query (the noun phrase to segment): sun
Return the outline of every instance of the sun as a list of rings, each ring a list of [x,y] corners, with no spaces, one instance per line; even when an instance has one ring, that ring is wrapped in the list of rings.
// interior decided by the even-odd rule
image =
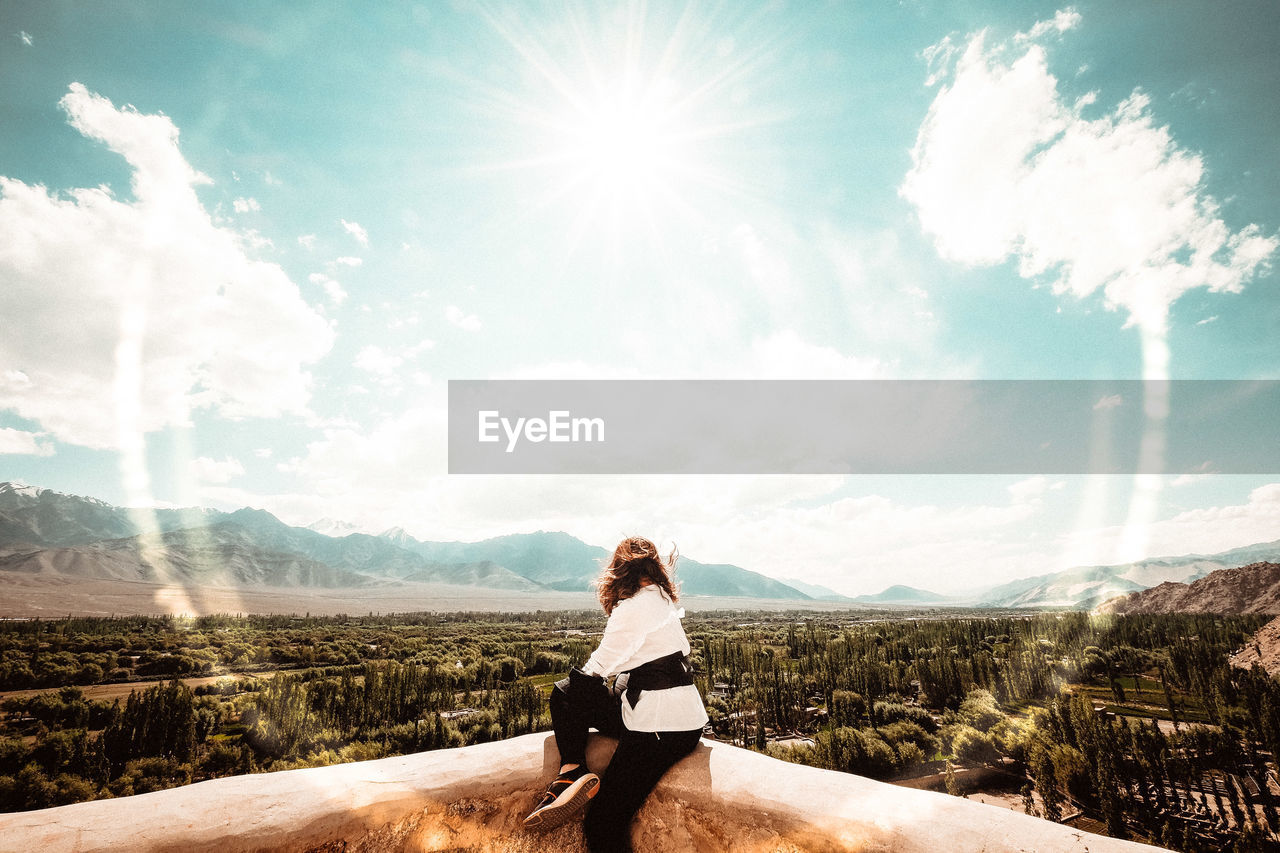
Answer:
[[[655,93],[635,91],[634,87],[620,86],[596,99],[578,120],[568,126],[565,143],[568,162],[577,164],[587,180],[606,190],[638,192],[658,181],[665,180],[678,166],[680,132],[670,112]]]
[[[538,187],[521,197],[521,209],[540,225],[563,221],[569,251],[585,242],[618,248],[641,243],[645,249],[684,238],[723,211],[729,198],[750,195],[751,181],[725,153],[726,145],[777,119],[754,113],[742,94],[750,91],[773,49],[768,39],[741,30],[742,22],[692,7],[657,7],[631,3],[568,5],[538,17],[507,7],[486,17],[491,28],[505,42],[509,63],[504,86],[485,89],[480,96],[505,124],[508,159],[489,167],[506,175],[516,172],[521,187]]]
[[[558,165],[552,172],[552,191],[577,211],[576,227],[579,231],[592,222],[608,222],[618,226],[653,225],[656,220],[674,216],[678,206],[687,203],[700,168],[696,149],[689,144],[696,132],[696,126],[682,122],[676,98],[680,88],[672,80],[650,81],[627,80],[614,84],[592,84],[590,96],[568,100],[556,120],[557,133],[546,141],[550,160]]]

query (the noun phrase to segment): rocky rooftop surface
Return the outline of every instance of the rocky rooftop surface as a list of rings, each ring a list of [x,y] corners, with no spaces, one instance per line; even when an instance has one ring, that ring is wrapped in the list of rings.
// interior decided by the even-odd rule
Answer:
[[[334,766],[217,779],[167,791],[0,816],[0,849],[18,851],[183,851],[187,853],[236,853],[254,851],[497,853],[584,852],[579,825],[568,825],[544,836],[524,832],[520,823],[559,764],[553,737],[540,733],[488,744]],[[1158,849],[1097,835],[1016,812],[941,794],[893,786],[856,776],[785,763],[745,749],[707,741],[665,777],[637,818],[633,836],[637,853],[800,853],[836,851],[901,851],[905,853],[1051,851],[1058,853],[1134,853]],[[594,769],[605,765],[615,742],[593,735],[588,760]]]

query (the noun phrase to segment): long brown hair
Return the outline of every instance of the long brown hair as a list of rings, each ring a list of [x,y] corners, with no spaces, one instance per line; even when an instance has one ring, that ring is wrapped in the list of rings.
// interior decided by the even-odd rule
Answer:
[[[618,602],[635,594],[646,581],[657,586],[674,602],[679,599],[672,576],[679,551],[674,548],[665,561],[659,556],[657,548],[650,540],[640,537],[630,537],[621,542],[595,582],[599,599],[606,614],[610,614]]]

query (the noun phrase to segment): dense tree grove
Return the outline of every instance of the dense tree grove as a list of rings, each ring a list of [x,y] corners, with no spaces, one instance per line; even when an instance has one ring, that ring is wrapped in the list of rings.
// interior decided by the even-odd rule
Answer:
[[[982,768],[1014,778],[1030,811],[1055,820],[1078,816],[1091,828],[1189,851],[1254,850],[1276,843],[1277,818],[1274,779],[1280,722],[1280,683],[1262,672],[1231,669],[1226,661],[1266,619],[1174,616],[1093,617],[1082,612],[988,618],[904,619],[839,625],[815,619],[796,624],[743,626],[731,634],[701,633],[705,668],[723,682],[709,700],[717,730],[748,746],[769,743],[770,753],[783,759],[885,779],[936,773],[942,785],[956,788],[954,768]],[[809,733],[808,743],[777,736],[786,732]],[[821,721],[804,723],[806,711]]]
[[[0,625],[0,681],[7,689],[63,686],[43,692],[9,693],[0,704],[0,808],[10,811],[150,791],[223,775],[325,764],[495,740],[547,727],[544,687],[573,665],[583,663],[595,644],[564,616],[454,614],[398,617],[243,617],[82,619],[15,621]],[[89,695],[118,683],[137,687],[122,700],[104,701]],[[598,631],[597,620],[577,618]],[[143,682],[148,676],[172,679]]]
[[[685,621],[714,736],[791,761],[890,780],[912,777],[954,793],[1001,778],[1019,806],[1043,817],[1187,851],[1272,849],[1280,823],[1275,780],[1280,746],[1280,682],[1264,673],[1230,669],[1225,661],[1265,620],[1257,617],[1159,616],[1098,617],[1080,613],[986,613],[956,611],[874,618],[865,614],[704,614]],[[31,620],[0,623],[0,751],[0,808],[11,811],[149,791],[225,775],[326,764],[478,743],[549,728],[546,697],[553,681],[587,658],[604,626],[601,614],[584,612],[326,617],[303,616]]]

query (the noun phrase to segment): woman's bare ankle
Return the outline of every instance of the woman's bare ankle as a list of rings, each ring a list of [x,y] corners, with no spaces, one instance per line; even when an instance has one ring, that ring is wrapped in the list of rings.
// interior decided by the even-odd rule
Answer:
[[[560,767],[560,775],[571,771],[579,767],[580,765],[576,763],[571,764],[565,764]]]

